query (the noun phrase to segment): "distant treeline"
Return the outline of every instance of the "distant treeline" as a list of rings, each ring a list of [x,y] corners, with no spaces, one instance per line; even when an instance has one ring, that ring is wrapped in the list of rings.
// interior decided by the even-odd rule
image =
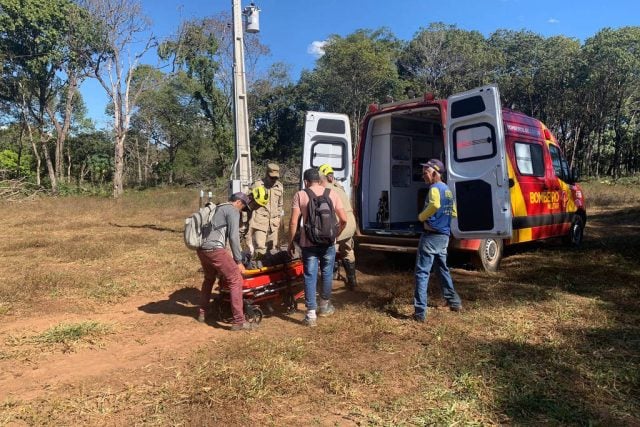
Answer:
[[[228,179],[234,158],[232,98],[232,46],[228,13],[181,23],[173,39],[158,42],[152,38],[140,5],[136,0],[0,0],[0,57],[3,77],[0,89],[0,179],[24,177],[55,191],[84,184],[112,183],[115,198],[125,187],[170,184],[189,185]],[[620,177],[637,173],[640,168],[640,27],[604,28],[584,42],[564,36],[545,37],[528,31],[499,30],[488,36],[441,23],[432,23],[408,41],[398,39],[387,28],[358,30],[346,36],[330,36],[312,70],[304,70],[296,83],[290,79],[287,64],[274,63],[267,72],[257,74],[255,64],[270,52],[257,35],[246,34],[246,47],[252,155],[258,173],[266,162],[275,160],[294,172],[301,156],[303,116],[306,110],[341,112],[350,116],[356,142],[359,125],[369,104],[431,92],[438,98],[493,82],[499,86],[503,105],[543,120],[555,134],[570,161],[583,175]],[[111,101],[104,107],[113,118],[111,130],[97,130],[89,119],[78,86],[90,77],[98,80]],[[166,66],[159,68],[137,62],[145,51],[155,51]]]

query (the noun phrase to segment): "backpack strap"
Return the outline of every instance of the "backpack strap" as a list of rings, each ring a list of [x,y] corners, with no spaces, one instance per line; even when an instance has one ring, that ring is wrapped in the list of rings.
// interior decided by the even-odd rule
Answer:
[[[229,205],[232,203],[228,202],[227,202],[216,205],[214,210],[212,218],[212,223],[214,218],[218,208],[225,205]],[[223,228],[227,227],[228,224],[226,222],[225,224],[215,227],[212,228],[212,231],[216,231]]]
[[[314,192],[310,189],[309,188],[305,188],[304,190],[307,195],[308,195],[309,199],[310,202],[316,198],[318,198],[317,197]]]
[[[335,212],[335,207],[331,198],[330,197],[331,188],[325,188],[323,195],[326,198],[331,209]]]

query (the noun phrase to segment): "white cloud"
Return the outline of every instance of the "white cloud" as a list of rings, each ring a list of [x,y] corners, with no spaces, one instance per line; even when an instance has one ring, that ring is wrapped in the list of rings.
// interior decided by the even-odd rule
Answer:
[[[551,24],[558,24],[560,21],[554,18],[549,18],[547,22]]]
[[[324,48],[327,43],[327,41],[313,41],[307,48],[307,53],[314,55],[317,59],[325,54]]]

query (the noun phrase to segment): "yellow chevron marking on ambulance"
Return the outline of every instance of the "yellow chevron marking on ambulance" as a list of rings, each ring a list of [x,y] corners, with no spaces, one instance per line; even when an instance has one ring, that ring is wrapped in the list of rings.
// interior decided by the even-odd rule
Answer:
[[[510,193],[512,209],[512,213],[514,217],[527,216],[527,209],[522,191],[513,169],[513,167],[509,158],[507,158],[508,174],[509,178],[513,181],[514,185],[510,188]],[[532,240],[532,228],[525,228],[523,229],[514,229],[512,235],[512,243],[529,241]]]

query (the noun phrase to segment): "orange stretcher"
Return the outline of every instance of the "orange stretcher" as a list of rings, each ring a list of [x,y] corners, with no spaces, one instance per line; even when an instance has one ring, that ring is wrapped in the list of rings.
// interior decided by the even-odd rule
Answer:
[[[286,263],[256,269],[246,270],[243,276],[243,298],[245,319],[250,322],[260,323],[264,315],[264,307],[270,315],[275,311],[272,303],[276,302],[283,306],[288,313],[295,312],[298,300],[304,295],[303,276],[303,265],[301,259],[294,259]],[[230,301],[230,293],[227,284],[221,283],[213,302],[214,312],[219,320],[227,320],[231,318]]]

